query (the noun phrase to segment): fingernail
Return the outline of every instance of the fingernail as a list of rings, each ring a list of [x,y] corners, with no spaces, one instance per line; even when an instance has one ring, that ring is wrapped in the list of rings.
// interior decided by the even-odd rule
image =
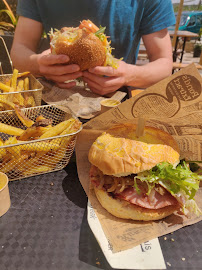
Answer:
[[[63,62],[68,62],[69,61],[69,57],[65,55],[61,55],[59,59]]]
[[[72,71],[75,72],[80,70],[80,67],[77,65],[72,65]]]

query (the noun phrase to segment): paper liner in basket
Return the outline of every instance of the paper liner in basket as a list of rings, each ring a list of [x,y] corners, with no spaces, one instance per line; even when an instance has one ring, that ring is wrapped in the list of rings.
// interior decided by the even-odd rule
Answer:
[[[105,233],[113,247],[114,252],[131,248],[141,243],[177,230],[187,225],[193,224],[202,220],[202,216],[197,217],[193,215],[190,218],[176,213],[160,221],[143,222],[124,220],[114,217],[101,207],[91,189],[89,193],[89,174],[90,164],[88,160],[88,152],[91,145],[98,136],[114,124],[129,122],[137,123],[137,117],[143,117],[147,118],[147,125],[156,127],[168,132],[176,139],[179,145],[181,153],[181,157],[185,157],[191,160],[202,160],[202,98],[202,78],[193,64],[178,72],[144,91],[140,94],[126,101],[117,107],[93,119],[84,125],[83,131],[79,134],[76,147],[77,166],[79,178],[99,219]],[[200,188],[195,198],[200,209],[202,209],[202,188]]]

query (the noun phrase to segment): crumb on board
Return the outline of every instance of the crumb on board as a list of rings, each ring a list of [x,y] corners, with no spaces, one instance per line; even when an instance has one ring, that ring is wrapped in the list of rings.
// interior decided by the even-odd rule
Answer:
[[[182,261],[186,261],[185,260],[184,256],[183,258],[181,258]]]
[[[171,241],[174,242],[175,241],[174,238],[171,238]]]
[[[171,265],[168,261],[167,264],[167,265],[171,267]]]
[[[167,240],[167,237],[164,237],[164,240]]]

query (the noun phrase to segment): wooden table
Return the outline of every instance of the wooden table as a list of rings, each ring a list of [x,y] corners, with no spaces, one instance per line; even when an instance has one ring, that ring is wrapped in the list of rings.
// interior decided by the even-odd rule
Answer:
[[[180,56],[180,63],[181,63],[183,58],[186,42],[188,38],[195,38],[195,39],[199,37],[199,35],[195,33],[188,31],[177,31],[177,35],[175,47],[173,53],[173,62],[176,62],[178,53],[177,52],[177,47],[179,42],[179,38],[182,38],[183,40],[182,51],[181,49]],[[170,36],[173,37],[174,37],[174,31],[169,31]]]

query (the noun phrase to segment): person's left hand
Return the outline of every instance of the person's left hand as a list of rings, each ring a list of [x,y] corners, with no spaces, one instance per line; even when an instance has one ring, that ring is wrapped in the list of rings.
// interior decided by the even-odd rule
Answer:
[[[127,84],[131,75],[131,69],[132,65],[128,64],[123,61],[119,61],[119,65],[117,69],[115,69],[109,66],[103,67],[104,66],[99,66],[95,67],[83,72],[83,79],[88,85],[91,91],[100,95],[104,95],[113,92],[117,90],[124,85],[128,85]]]

